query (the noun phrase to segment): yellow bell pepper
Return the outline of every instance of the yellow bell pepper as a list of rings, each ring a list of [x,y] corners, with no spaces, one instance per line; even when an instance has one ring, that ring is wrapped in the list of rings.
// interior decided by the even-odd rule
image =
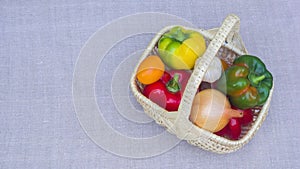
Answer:
[[[195,62],[198,57],[202,56],[205,50],[206,50],[206,46],[204,37],[199,33],[195,31],[190,30],[186,30],[181,27],[177,26],[177,27],[172,28],[169,32],[165,33],[160,39],[158,43],[158,51],[160,55],[160,56],[166,65],[173,69],[187,69],[185,70],[193,69]]]

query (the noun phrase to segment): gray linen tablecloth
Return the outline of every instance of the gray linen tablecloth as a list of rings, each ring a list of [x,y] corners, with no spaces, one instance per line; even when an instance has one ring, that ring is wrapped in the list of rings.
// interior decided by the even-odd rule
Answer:
[[[299,112],[299,67],[300,15],[298,11],[300,7],[300,1],[277,0],[271,1],[215,1],[149,1],[90,1],[68,0],[39,1],[29,0],[18,1],[0,0],[0,165],[0,169],[17,168],[126,168],[134,169],[149,168],[170,168],[174,169],[195,168],[299,168],[300,119]],[[116,155],[99,146],[91,140],[82,128],[76,115],[72,97],[72,84],[73,74],[80,50],[88,39],[101,27],[121,17],[144,12],[156,12],[174,15],[184,19],[201,28],[210,28],[219,27],[224,18],[230,13],[234,13],[241,18],[241,33],[247,48],[250,53],[260,56],[274,76],[275,90],[271,104],[270,112],[261,128],[255,136],[247,145],[237,152],[225,155],[219,155],[196,148],[183,141],[173,148],[163,153],[149,158],[135,159]],[[126,136],[140,138],[155,136],[163,132],[163,128],[152,122],[142,124],[128,120],[120,115],[122,108],[118,111],[112,100],[110,86],[113,74],[119,64],[134,52],[145,48],[150,41],[154,34],[140,34],[125,39],[116,44],[107,54],[101,62],[95,79],[97,102],[107,123],[116,130]],[[132,103],[137,110],[141,109],[131,96]],[[156,20],[148,20],[151,24],[156,25]],[[129,98],[124,97],[124,102]]]

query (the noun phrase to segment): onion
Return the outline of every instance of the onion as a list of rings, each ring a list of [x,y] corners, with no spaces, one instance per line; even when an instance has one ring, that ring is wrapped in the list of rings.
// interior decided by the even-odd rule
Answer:
[[[189,120],[199,127],[207,130],[213,132],[217,132],[224,128],[232,117],[243,117],[243,112],[237,110],[231,109],[231,106],[226,96],[217,90],[213,89],[206,89],[196,94],[193,103]]]
[[[204,76],[203,81],[206,82],[212,83],[219,79],[221,77],[223,68],[222,66],[222,62],[221,61],[218,57],[214,57],[207,70]]]

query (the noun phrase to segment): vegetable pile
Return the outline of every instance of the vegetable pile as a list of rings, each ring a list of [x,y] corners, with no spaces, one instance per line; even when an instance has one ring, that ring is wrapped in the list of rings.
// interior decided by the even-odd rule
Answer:
[[[254,115],[264,104],[268,98],[273,82],[272,74],[268,71],[264,63],[258,57],[249,55],[243,55],[236,58],[230,65],[218,57],[214,57],[199,87],[198,93],[195,95],[189,119],[192,123],[199,127],[223,137],[234,140],[240,139],[242,127],[250,125],[254,120]],[[197,59],[203,55],[206,49],[206,43],[204,38],[200,33],[177,26],[162,35],[157,44],[158,55],[151,55],[145,58],[138,67],[136,78],[143,95],[159,106],[170,112],[177,111],[180,104],[181,98],[194,67]]]

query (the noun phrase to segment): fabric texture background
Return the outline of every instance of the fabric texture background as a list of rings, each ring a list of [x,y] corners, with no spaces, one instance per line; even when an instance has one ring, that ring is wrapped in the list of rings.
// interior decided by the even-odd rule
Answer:
[[[300,168],[299,149],[300,138],[299,129],[300,109],[298,96],[300,95],[299,81],[300,61],[299,57],[300,25],[299,1],[284,0],[268,1],[216,1],[158,1],[97,1],[93,0],[85,1],[58,0],[48,1],[18,1],[0,0],[0,168],[6,169],[11,168],[126,168],[134,169],[151,168],[208,168]],[[74,68],[81,48],[93,33],[106,24],[121,17],[142,12],[158,12],[171,14],[183,18],[203,29],[219,27],[224,18],[230,13],[238,15],[241,20],[241,35],[248,50],[252,54],[260,56],[274,76],[275,90],[269,113],[266,120],[254,138],[244,147],[237,152],[225,155],[217,155],[192,146],[183,141],[172,149],[158,156],[142,159],[134,159],[117,156],[102,149],[87,136],[78,121],[72,100],[72,80]],[[122,134],[132,137],[147,137],[157,135],[165,130],[153,122],[145,124],[137,124],[129,121],[120,116],[111,98],[109,87],[115,67],[125,58],[134,52],[145,48],[154,35],[145,34],[131,37],[122,41],[112,48],[99,66],[98,73],[95,80],[98,103],[102,109],[103,115],[110,125]]]

